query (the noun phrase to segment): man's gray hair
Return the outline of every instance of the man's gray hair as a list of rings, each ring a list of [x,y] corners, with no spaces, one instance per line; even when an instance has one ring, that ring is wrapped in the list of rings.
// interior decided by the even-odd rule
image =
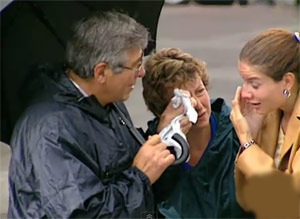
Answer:
[[[132,18],[125,14],[117,12],[98,12],[98,13],[88,18],[83,19],[78,22],[73,30],[73,35],[67,46],[66,53],[66,60],[69,67],[71,69],[82,78],[89,78],[93,77],[93,70],[96,64],[103,62],[107,63],[111,67],[114,72],[118,73],[123,70],[120,66],[124,65],[126,61],[125,52],[129,49],[136,47],[143,49],[145,49],[148,43],[149,33],[147,29]]]

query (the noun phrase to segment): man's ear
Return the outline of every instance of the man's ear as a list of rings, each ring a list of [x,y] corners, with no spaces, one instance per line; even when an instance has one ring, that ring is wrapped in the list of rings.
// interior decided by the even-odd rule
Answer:
[[[290,72],[286,72],[288,73],[284,74],[283,78],[284,84],[286,89],[291,90],[294,84],[296,79],[294,74]]]
[[[96,64],[94,68],[94,72],[93,72],[95,80],[100,83],[105,83],[106,79],[106,71],[108,68],[108,67],[107,63],[102,62],[97,64]]]

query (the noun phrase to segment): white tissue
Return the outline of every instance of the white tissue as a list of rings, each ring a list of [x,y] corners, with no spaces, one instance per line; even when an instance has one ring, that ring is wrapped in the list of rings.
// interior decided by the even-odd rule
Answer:
[[[171,100],[172,104],[175,110],[177,108],[181,105],[182,102],[184,106],[184,114],[188,117],[190,122],[195,123],[196,123],[198,115],[191,103],[189,95],[176,88],[175,90],[174,88],[174,96]]]

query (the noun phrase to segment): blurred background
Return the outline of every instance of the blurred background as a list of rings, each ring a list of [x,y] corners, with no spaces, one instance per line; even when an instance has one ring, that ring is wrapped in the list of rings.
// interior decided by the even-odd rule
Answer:
[[[242,46],[251,38],[258,33],[273,27],[278,27],[293,31],[300,31],[300,15],[299,0],[196,0],[166,0],[162,10],[158,25],[157,40],[157,50],[163,48],[176,47],[206,62],[208,71],[210,76],[210,88],[209,93],[212,98],[223,97],[230,106],[236,88],[241,82],[237,68],[237,59]],[[141,80],[138,80],[134,90],[126,104],[136,126],[146,129],[148,120],[154,117],[146,108],[142,95],[142,89]],[[0,218],[6,218],[8,194],[7,173],[10,153],[9,148],[0,143]],[[1,1],[1,9],[7,4],[7,1]]]

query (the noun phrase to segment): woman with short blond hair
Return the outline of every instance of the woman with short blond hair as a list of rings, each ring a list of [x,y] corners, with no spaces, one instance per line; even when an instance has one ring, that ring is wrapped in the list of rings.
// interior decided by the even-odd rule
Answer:
[[[197,122],[193,124],[186,136],[189,144],[190,159],[185,163],[169,167],[163,174],[154,186],[155,198],[158,204],[158,209],[163,216],[167,218],[241,218],[250,216],[241,209],[236,201],[235,196],[233,173],[235,157],[239,147],[239,143],[229,118],[230,110],[222,98],[211,101],[207,90],[208,82],[208,76],[205,63],[175,48],[161,50],[152,54],[145,64],[145,75],[142,80],[144,88],[143,93],[145,101],[149,109],[157,118],[149,122],[149,135],[161,131],[158,122],[159,118],[167,116],[165,108],[169,106],[170,99],[174,96],[173,91],[176,87],[187,91],[195,102],[194,107],[197,113]]]

